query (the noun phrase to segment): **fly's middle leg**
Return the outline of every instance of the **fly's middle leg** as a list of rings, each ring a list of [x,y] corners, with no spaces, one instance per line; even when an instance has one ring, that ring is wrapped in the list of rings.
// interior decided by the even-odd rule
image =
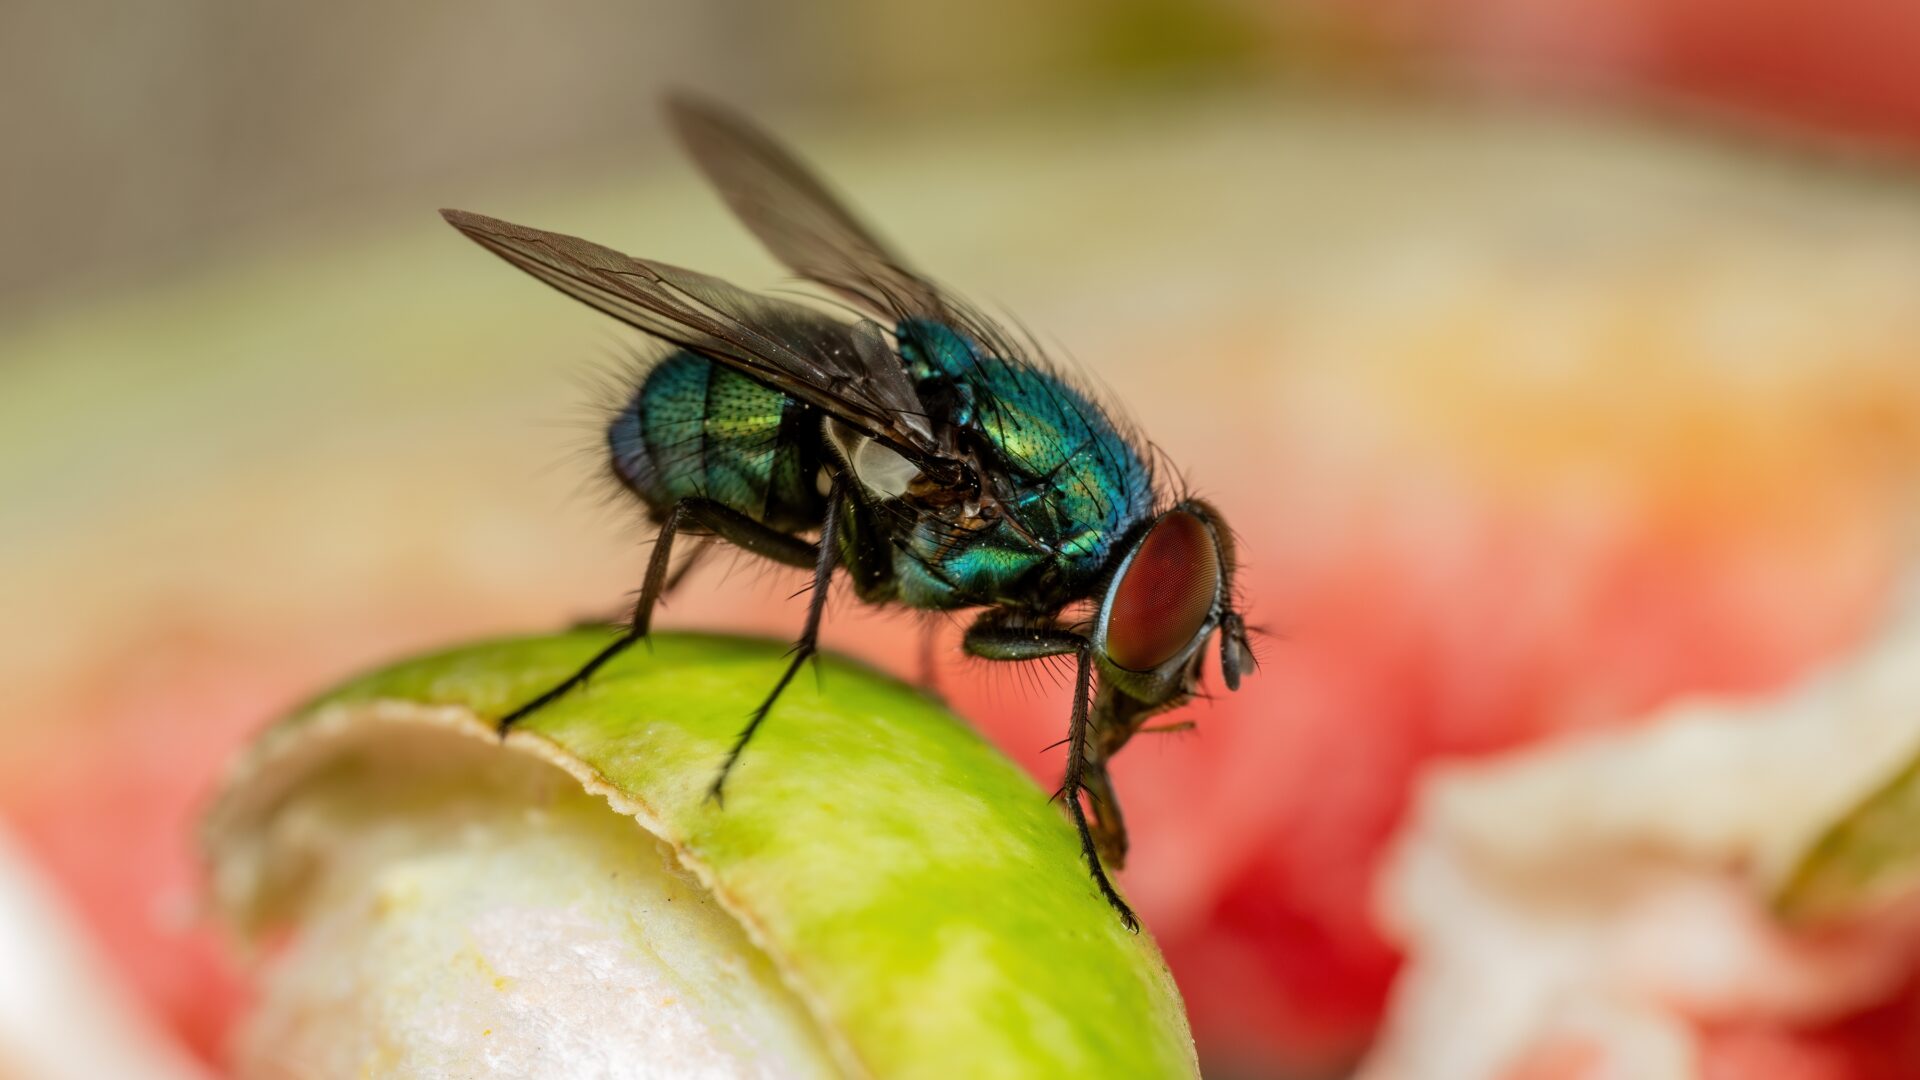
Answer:
[[[723,803],[725,782],[748,743],[802,665],[816,654],[819,629],[837,558],[838,546],[836,542],[845,478],[836,474],[828,494],[820,542],[815,548],[813,564],[814,574],[804,629],[790,653],[789,664],[772,690],[737,736],[709,790],[708,797],[717,803]]]

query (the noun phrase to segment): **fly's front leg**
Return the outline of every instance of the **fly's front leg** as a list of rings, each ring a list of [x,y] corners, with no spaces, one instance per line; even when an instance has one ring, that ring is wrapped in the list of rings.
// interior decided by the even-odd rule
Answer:
[[[1092,828],[1102,859],[1117,872],[1124,868],[1129,846],[1127,828],[1105,761],[1095,758],[1087,761],[1084,784],[1089,795],[1094,817]]]
[[[987,612],[971,624],[964,633],[961,646],[968,654],[984,659],[1000,661],[1029,661],[1079,653],[1089,645],[1085,635],[1065,629],[1050,621],[1021,622],[1010,620],[994,612]]]
[[[1138,920],[1110,882],[1101,862],[1099,846],[1090,828],[1080,795],[1087,773],[1087,746],[1090,726],[1089,701],[1092,677],[1092,646],[1084,642],[1077,651],[1074,704],[1068,739],[1068,761],[1062,792],[1071,819],[1080,838],[1083,854],[1096,885],[1129,931],[1138,932]],[[1104,775],[1104,766],[1098,766],[1099,771]]]
[[[805,626],[799,639],[791,651],[789,664],[771,692],[754,713],[733,744],[709,790],[709,799],[722,804],[724,785],[731,770],[758,728],[799,669],[817,651],[818,633],[839,547],[835,543],[844,491],[844,477],[836,474],[827,497],[827,506],[819,545],[812,545],[814,577]]]
[[[1014,624],[995,618],[990,612],[967,629],[962,645],[969,654],[986,659],[1025,661],[1070,654],[1076,656],[1075,691],[1068,738],[1068,761],[1060,794],[1081,843],[1083,856],[1098,890],[1119,915],[1127,929],[1138,932],[1138,921],[1109,879],[1102,861],[1103,852],[1112,851],[1121,857],[1113,862],[1117,869],[1126,849],[1125,829],[1103,760],[1094,758],[1090,747],[1091,723],[1092,645],[1085,636],[1047,622],[1029,625]],[[1084,789],[1095,800],[1101,832],[1098,840],[1080,798]]]
[[[586,682],[601,667],[647,636],[654,607],[671,583],[668,574],[674,540],[681,529],[692,524],[749,551],[788,565],[812,565],[816,558],[815,545],[772,529],[723,505],[704,498],[690,498],[678,502],[663,520],[632,617],[623,632],[572,674],[548,690],[502,717],[497,725],[502,737],[519,722]]]
[[[1134,699],[1111,687],[1104,686],[1093,704],[1086,781],[1095,818],[1094,830],[1103,858],[1116,870],[1123,868],[1128,853],[1129,841],[1123,813],[1108,770],[1108,763],[1140,729],[1139,725],[1148,713],[1142,712]]]

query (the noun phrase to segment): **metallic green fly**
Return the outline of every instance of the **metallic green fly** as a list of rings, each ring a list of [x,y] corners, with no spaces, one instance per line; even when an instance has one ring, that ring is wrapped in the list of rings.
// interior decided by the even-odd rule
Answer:
[[[856,322],[807,305],[753,294],[714,278],[565,236],[456,210],[443,213],[465,235],[547,284],[673,347],[640,381],[606,433],[611,469],[658,523],[659,536],[627,631],[574,674],[501,720],[502,730],[585,682],[601,665],[648,634],[655,604],[672,583],[668,565],[677,535],[717,540],[814,575],[806,620],[787,668],[740,733],[710,789],[718,801],[729,772],[800,666],[814,653],[825,599],[835,571],[844,571],[861,601],[932,611],[984,609],[964,632],[963,649],[976,657],[1014,662],[1071,656],[1076,670],[1061,797],[1078,834],[1094,882],[1130,929],[1138,924],[1102,868],[1123,863],[1127,836],[1106,763],[1151,717],[1189,701],[1197,691],[1206,643],[1218,632],[1221,675],[1233,690],[1254,665],[1234,588],[1234,546],[1218,512],[1202,500],[1163,496],[1148,456],[1092,401],[984,316],[909,267],[785,148],[743,118],[709,103],[675,98],[667,112],[681,143],[741,220],[780,262],[868,315]]]

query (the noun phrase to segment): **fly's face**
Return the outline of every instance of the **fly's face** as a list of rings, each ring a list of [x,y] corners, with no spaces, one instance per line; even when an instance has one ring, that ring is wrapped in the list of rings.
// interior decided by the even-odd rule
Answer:
[[[1220,665],[1227,688],[1237,690],[1242,677],[1254,668],[1245,625],[1231,603],[1234,560],[1231,537],[1211,506],[1190,499],[1161,514],[1136,538],[1111,578],[1095,619],[1091,640],[1106,683],[1143,707],[1134,711],[1136,719],[1180,704],[1195,694],[1208,640],[1217,630],[1220,634]]]

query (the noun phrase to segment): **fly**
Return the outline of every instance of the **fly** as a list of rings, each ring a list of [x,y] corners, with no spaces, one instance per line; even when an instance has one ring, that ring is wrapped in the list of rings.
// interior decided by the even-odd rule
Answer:
[[[611,469],[659,528],[633,617],[623,633],[572,675],[501,719],[501,732],[587,681],[600,667],[649,633],[654,606],[677,579],[668,574],[675,538],[684,533],[811,571],[814,579],[803,628],[785,670],[732,744],[709,791],[718,803],[731,770],[791,679],[816,649],[824,601],[836,572],[845,574],[861,602],[933,611],[980,609],[962,638],[969,655],[1003,662],[1072,657],[1075,671],[1062,799],[1096,886],[1130,930],[1138,924],[1105,871],[1123,865],[1128,841],[1107,763],[1149,720],[1195,696],[1207,643],[1217,634],[1222,680],[1233,690],[1255,666],[1234,589],[1234,544],[1218,512],[1201,499],[1163,497],[1146,453],[1101,408],[987,318],[907,265],[783,146],[742,117],[705,101],[672,98],[666,111],[681,144],[745,226],[787,267],[846,301],[864,317],[852,320],[575,238],[461,211],[442,212],[465,235],[544,282],[672,347],[634,388],[606,434]]]

